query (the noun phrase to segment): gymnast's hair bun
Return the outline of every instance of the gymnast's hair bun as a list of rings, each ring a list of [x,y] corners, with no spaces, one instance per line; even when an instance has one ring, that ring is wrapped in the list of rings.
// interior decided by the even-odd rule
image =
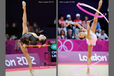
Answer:
[[[42,35],[39,36],[39,41],[40,41],[42,45],[46,43],[46,36]]]

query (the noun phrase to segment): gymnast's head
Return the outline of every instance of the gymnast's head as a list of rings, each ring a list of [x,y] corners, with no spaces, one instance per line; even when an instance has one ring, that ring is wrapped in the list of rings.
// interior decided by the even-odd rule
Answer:
[[[39,41],[42,45],[46,43],[46,36],[45,36],[41,34],[39,37]]]
[[[78,34],[78,38],[83,39],[86,37],[86,33],[84,32],[79,32]]]

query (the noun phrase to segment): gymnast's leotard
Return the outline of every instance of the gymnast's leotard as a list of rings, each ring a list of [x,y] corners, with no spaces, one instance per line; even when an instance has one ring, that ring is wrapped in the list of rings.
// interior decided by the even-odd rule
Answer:
[[[88,45],[92,45],[95,46],[96,45],[97,37],[95,34],[96,33],[93,33],[90,29],[90,37],[91,39],[90,40],[86,38],[86,41]],[[86,33],[87,35],[87,32]]]
[[[21,38],[20,37],[20,41],[24,44],[29,45],[36,45],[38,42],[39,41],[38,38],[35,38],[32,33],[26,33],[24,34],[23,34]]]

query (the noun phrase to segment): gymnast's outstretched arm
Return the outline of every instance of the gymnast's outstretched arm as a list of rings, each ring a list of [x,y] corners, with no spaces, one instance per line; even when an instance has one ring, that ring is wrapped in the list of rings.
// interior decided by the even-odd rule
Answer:
[[[77,23],[71,22],[73,23],[68,23],[74,25],[80,28],[81,29],[83,29],[81,30],[85,32],[87,30],[79,24]]]
[[[23,23],[22,22],[23,29],[22,34],[24,34],[28,32],[27,22],[27,18],[26,9],[26,2],[24,1],[22,2],[23,12],[23,19],[22,17]]]
[[[91,30],[95,33],[96,28],[98,20],[98,17],[94,17],[92,27],[91,25]],[[99,2],[98,9],[96,10],[100,11],[101,5],[102,7],[103,0],[100,0]],[[99,15],[98,11],[97,13],[96,11],[95,15]]]

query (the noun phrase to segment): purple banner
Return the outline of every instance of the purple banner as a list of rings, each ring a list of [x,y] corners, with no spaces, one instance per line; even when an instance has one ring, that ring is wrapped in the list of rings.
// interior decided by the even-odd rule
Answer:
[[[86,40],[80,40],[66,39],[60,39],[62,40],[58,40],[58,51],[64,51],[68,52],[75,51],[88,51],[88,46],[86,42]],[[101,52],[107,52],[108,50],[108,41],[106,40],[98,40],[96,44],[96,46],[94,46],[93,51],[101,51],[99,52],[103,51]]]
[[[88,52],[59,52],[58,55],[58,63],[87,63],[87,60]],[[108,52],[93,52],[92,54],[91,61],[94,62],[104,63],[108,63]]]
[[[24,55],[22,54],[9,54],[11,55],[6,55],[6,58],[5,63],[6,69],[15,68],[23,68],[21,67],[25,68],[23,67],[28,67],[28,63]],[[36,54],[30,54],[31,59],[32,61],[32,65],[35,66],[42,66],[43,64],[40,59],[38,55]]]
[[[56,63],[52,63],[51,61],[51,57],[49,51],[48,52],[48,47],[43,47],[39,48],[28,48],[29,55],[30,53],[34,53],[38,55],[42,63],[45,63],[46,61],[47,65],[49,64],[50,65],[56,65]],[[7,40],[6,43],[6,55],[15,54],[22,54],[22,51],[19,49],[21,48],[17,49],[17,40]],[[46,45],[47,43],[48,45],[48,41],[55,41],[55,39],[47,39]],[[45,59],[45,57],[46,57],[46,58]]]

